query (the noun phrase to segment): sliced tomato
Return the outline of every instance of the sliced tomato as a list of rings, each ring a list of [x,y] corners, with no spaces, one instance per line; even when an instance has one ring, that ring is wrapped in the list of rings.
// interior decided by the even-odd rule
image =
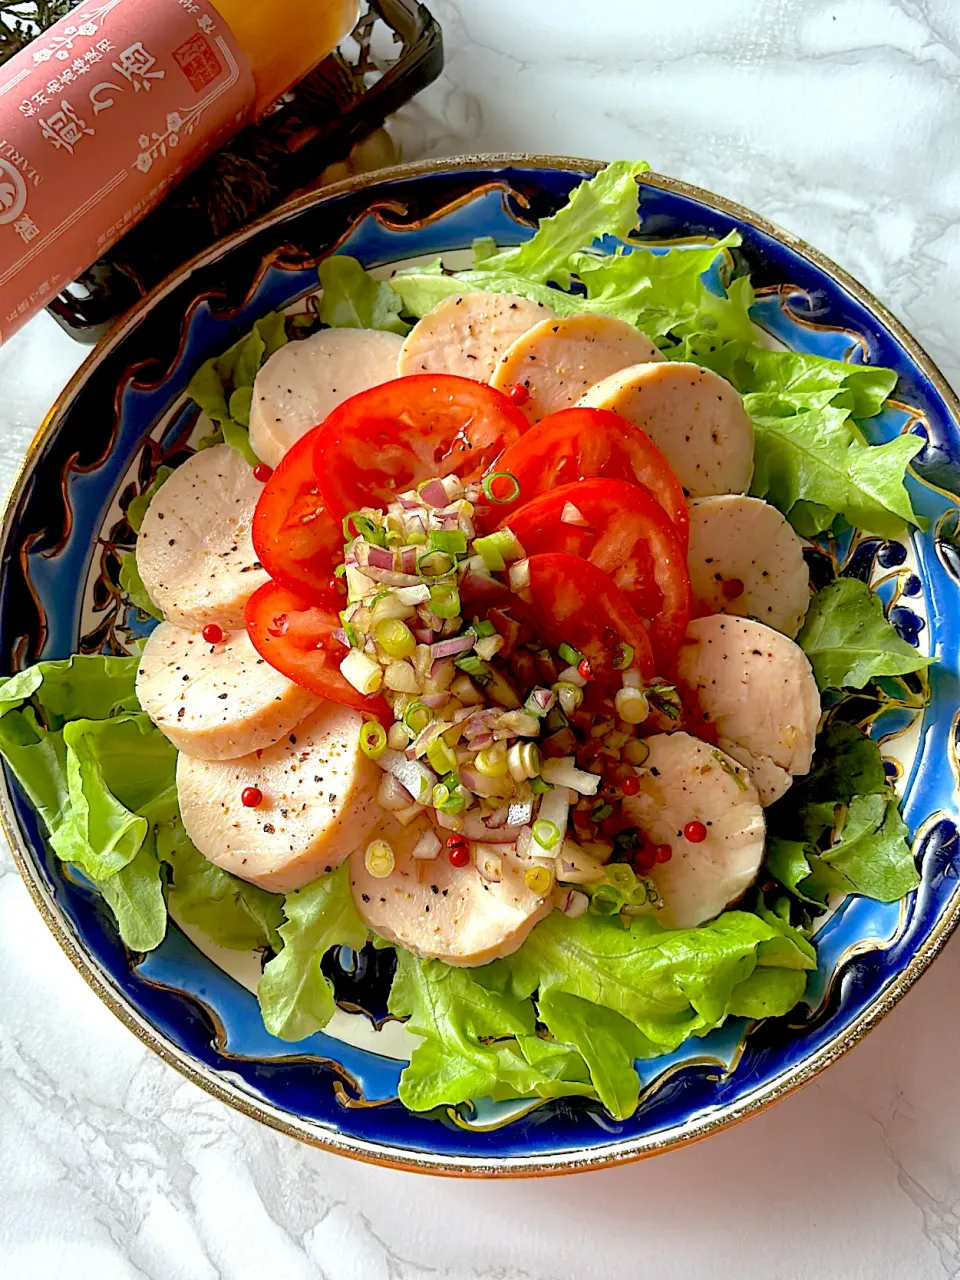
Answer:
[[[624,595],[612,582],[608,575],[585,559],[566,553],[551,553],[529,556],[529,587],[516,596],[535,634],[554,651],[563,641],[583,653],[589,662],[592,676],[605,687],[620,686],[623,669],[613,665],[623,657],[622,645],[629,645],[633,652],[630,665],[646,679],[655,673],[654,657],[644,624]]]
[[[538,495],[577,480],[599,477],[628,481],[646,490],[663,508],[676,527],[682,546],[686,549],[689,524],[686,499],[681,486],[665,457],[643,431],[611,411],[574,407],[551,414],[529,430],[522,439],[510,447],[496,465],[498,470],[512,473],[519,485],[519,496],[511,503],[498,505],[484,520],[485,527],[492,527],[492,521],[505,519],[521,504]]]
[[[327,508],[338,519],[363,506],[383,507],[399,493],[429,479],[454,474],[465,482],[481,478],[504,450],[516,442],[528,425],[525,418],[500,391],[467,378],[451,375],[413,375],[386,383],[349,398],[328,416],[314,446],[314,469]]]
[[[322,423],[302,437],[286,454],[265,484],[256,508],[252,525],[252,540],[259,560],[274,580],[295,591],[324,595],[334,569],[343,559],[344,540],[341,524],[333,519],[325,508],[313,470],[313,450],[323,427]]]
[[[500,526],[511,528],[529,557],[548,552],[562,552],[582,557],[609,575],[648,628],[658,667],[662,672],[669,666],[684,637],[691,611],[691,590],[684,549],[676,529],[661,506],[642,488],[622,480],[592,479],[562,486],[542,494],[516,509]]]
[[[252,595],[245,608],[246,629],[255,648],[270,665],[296,683],[323,697],[392,724],[392,716],[381,695],[364,697],[340,674],[339,665],[348,650],[334,635],[342,626],[338,612],[334,608],[314,603],[311,599],[274,582],[267,582]]]

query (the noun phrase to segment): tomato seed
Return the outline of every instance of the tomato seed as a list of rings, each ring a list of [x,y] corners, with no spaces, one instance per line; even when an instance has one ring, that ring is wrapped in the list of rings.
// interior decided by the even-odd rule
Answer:
[[[202,628],[202,636],[205,642],[214,645],[221,643],[224,638],[224,633],[222,628],[216,624],[208,624]]]
[[[261,483],[266,483],[271,477],[273,473],[273,468],[264,463],[258,463],[253,469],[254,478]]]
[[[260,788],[256,787],[245,787],[241,793],[241,802],[244,807],[251,808],[257,808],[263,803],[263,794]]]
[[[691,843],[701,843],[707,838],[707,828],[701,821],[691,821],[686,824],[683,829],[684,838]]]

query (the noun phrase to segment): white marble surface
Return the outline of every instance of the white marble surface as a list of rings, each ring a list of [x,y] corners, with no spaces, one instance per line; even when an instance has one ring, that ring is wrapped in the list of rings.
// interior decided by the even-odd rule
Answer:
[[[51,941],[3,849],[0,872],[0,1270],[7,1280],[154,1278],[158,1280],[359,1280],[592,1279],[927,1280],[960,1275],[960,1104],[954,1082],[960,1051],[960,941],[953,944],[919,986],[864,1044],[799,1096],[705,1144],[627,1168],[570,1179],[484,1184],[426,1179],[357,1165],[285,1140],[211,1100],[153,1057],[102,1007]],[[394,126],[407,158],[498,149],[647,158],[660,170],[726,193],[810,240],[856,274],[902,317],[959,386],[960,274],[960,7],[955,0],[694,0],[675,6],[628,0],[589,5],[578,0],[432,0],[446,33],[447,72]],[[0,350],[0,484],[8,486],[26,441],[83,353],[42,316]]]

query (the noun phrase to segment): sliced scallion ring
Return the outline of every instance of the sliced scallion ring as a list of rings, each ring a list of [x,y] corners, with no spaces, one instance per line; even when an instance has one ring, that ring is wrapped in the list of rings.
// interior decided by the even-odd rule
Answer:
[[[620,642],[615,650],[612,665],[615,670],[624,670],[630,667],[633,661],[634,655],[634,651],[633,647],[625,642]]]
[[[365,755],[374,760],[378,759],[383,753],[387,745],[387,735],[382,725],[375,721],[366,721],[360,731],[360,746]]]
[[[436,578],[448,573],[454,568],[454,559],[449,553],[442,551],[429,551],[416,560],[416,571],[421,579]]]
[[[520,485],[514,474],[507,472],[493,472],[482,479],[481,486],[486,497],[493,503],[502,504],[514,502],[520,493]],[[500,492],[495,492],[495,488]]]
[[[421,701],[417,700],[411,703],[403,713],[403,724],[415,735],[421,733],[433,720],[433,711]]]
[[[546,819],[538,819],[533,823],[532,832],[535,841],[545,849],[550,850],[557,845],[561,837],[561,833],[557,824]]]

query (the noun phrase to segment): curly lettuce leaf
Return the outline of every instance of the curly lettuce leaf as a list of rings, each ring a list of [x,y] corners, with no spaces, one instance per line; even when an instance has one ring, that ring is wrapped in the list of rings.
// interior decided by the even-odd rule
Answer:
[[[68,719],[102,719],[119,710],[140,708],[136,700],[135,681],[140,658],[77,654],[67,659],[40,662],[15,675],[0,680],[0,715],[30,700],[50,727],[57,727]]]
[[[457,969],[434,960],[423,961],[403,950],[398,950],[396,972],[389,999],[390,1012],[406,1019],[409,1030],[422,1037],[402,1075],[399,1092],[402,1103],[415,1112],[480,1098],[552,1097],[592,1093],[587,1067],[576,1051],[567,1046],[541,1041],[534,1035],[535,1013],[531,1002],[508,991],[509,971],[498,962],[476,970]]]
[[[879,746],[855,726],[834,720],[818,735],[811,773],[796,780],[790,791],[766,811],[768,832],[766,868],[782,885],[804,901],[822,908],[831,894],[856,893],[882,901],[896,901],[912,890],[919,882],[906,827],[899,812],[896,796],[886,778]]]
[[[784,403],[763,393],[746,395],[744,404],[753,421],[756,435],[755,470],[750,492],[769,501],[790,518],[795,506],[803,502],[805,537],[824,530],[839,516],[868,532],[886,537],[900,534],[907,524],[919,523],[904,485],[905,469],[924,442],[908,433],[881,445],[867,445],[856,432],[848,410],[823,400],[827,392],[796,399],[795,412],[783,413]]]
[[[167,923],[167,911],[161,867],[152,837],[145,841],[132,860],[115,874],[94,882],[117,921],[121,938],[127,947],[136,952],[150,951],[160,945],[165,935]]]
[[[880,676],[900,675],[924,669],[932,661],[900,637],[893,625],[886,618],[880,598],[865,583],[853,578],[839,578],[813,596],[798,642],[810,661],[820,689],[863,688],[867,682]]]
[[[62,730],[66,754],[67,784],[70,802],[67,817],[50,836],[50,844],[61,859],[74,864],[95,880],[105,879],[130,863],[143,845],[152,823],[171,821],[177,814],[176,750],[144,714],[128,713],[105,720],[72,720]]]
[[[118,579],[118,585],[131,604],[144,614],[159,619],[163,618],[161,612],[150,596],[141,577],[137,563],[135,550],[121,553],[121,561]]]
[[[579,184],[571,193],[567,203],[551,217],[542,219],[534,236],[517,247],[490,253],[488,244],[481,248],[480,256],[484,272],[504,271],[546,285],[550,280],[567,289],[571,285],[570,259],[577,252],[588,248],[604,236],[611,236],[624,242],[639,223],[638,178],[650,169],[646,162],[615,161],[598,172],[594,177]]]
[[[287,894],[284,901],[285,922],[278,931],[284,947],[265,967],[258,988],[258,998],[264,1022],[270,1033],[284,1040],[301,1040],[327,1025],[335,1010],[333,988],[321,969],[322,956],[334,946],[343,945],[359,950],[366,944],[367,928],[358,915],[351,892],[348,864],[343,865],[300,890]]]
[[[135,533],[139,533],[148,507],[153,498],[165,482],[173,473],[174,468],[162,464],[158,469],[154,480],[142,494],[137,495],[131,499],[126,508],[126,516],[128,522]]]
[[[320,319],[330,327],[370,329],[389,331],[404,337],[411,327],[400,318],[401,300],[388,283],[378,280],[365,270],[356,258],[338,254],[323,261],[319,267],[319,277],[323,292],[320,304]]]
[[[554,990],[549,990],[540,996],[538,1003],[539,1016],[558,1041],[573,1047],[582,1056],[599,1099],[617,1120],[631,1116],[638,1105],[640,1081],[633,1064],[637,1059],[650,1056],[649,1045],[642,1033],[623,1015],[577,996]]]
[[[171,907],[182,922],[196,926],[217,945],[236,950],[249,950],[270,947],[279,950],[282,945],[279,930],[284,921],[284,899],[282,895],[270,893],[235,877],[204,858],[189,839],[181,820],[157,828],[157,854],[172,868],[168,896]]]
[[[209,359],[197,370],[187,387],[187,393],[217,426],[218,430],[214,437],[207,437],[205,444],[215,443],[221,439],[239,451],[251,465],[257,465],[258,460],[249,443],[249,414],[255,377],[263,363],[287,342],[285,316],[278,312],[271,312],[255,322],[251,330],[219,356]]]

